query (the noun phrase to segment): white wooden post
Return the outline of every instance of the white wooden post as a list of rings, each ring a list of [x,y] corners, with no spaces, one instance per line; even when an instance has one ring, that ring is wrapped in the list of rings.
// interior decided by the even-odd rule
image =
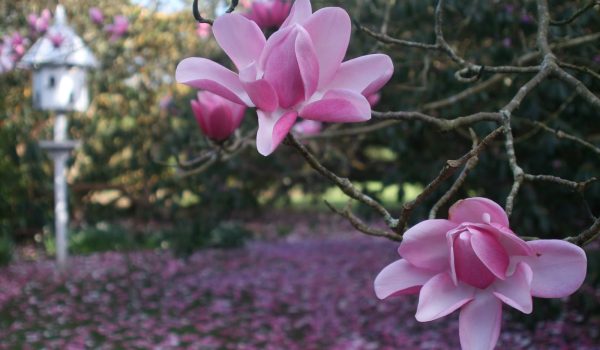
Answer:
[[[55,228],[56,242],[56,250],[58,267],[64,271],[66,267],[66,263],[68,255],[68,223],[69,219],[68,208],[68,200],[66,175],[68,157],[71,150],[60,150],[53,153],[54,169]],[[68,120],[65,114],[60,113],[56,117],[54,129],[54,142],[67,141]]]

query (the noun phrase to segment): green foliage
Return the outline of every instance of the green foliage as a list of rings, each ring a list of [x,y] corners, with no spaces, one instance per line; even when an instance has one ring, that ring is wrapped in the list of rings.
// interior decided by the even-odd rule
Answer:
[[[236,222],[223,222],[210,231],[208,243],[209,247],[222,248],[235,248],[242,247],[248,239],[252,238],[252,232],[248,230],[243,226]]]
[[[225,221],[217,223],[210,220],[193,220],[180,223],[172,229],[168,230],[162,234],[163,239],[168,243],[168,247],[172,249],[176,255],[183,256],[188,256],[200,249],[207,248],[233,248],[242,247],[246,241],[252,238],[252,232],[248,230],[242,225],[233,221]]]
[[[105,223],[101,223],[92,227],[85,227],[81,229],[69,232],[68,241],[68,248],[70,253],[75,254],[89,254],[97,252],[110,251],[121,251],[144,247],[146,241],[135,240],[134,235],[123,227],[116,225],[110,225]],[[44,236],[43,243],[47,254],[52,255],[56,254],[56,245],[54,235],[49,234]]]
[[[9,235],[5,234],[0,234],[0,266],[6,265],[10,263],[12,259],[14,251],[14,245],[13,241]]]

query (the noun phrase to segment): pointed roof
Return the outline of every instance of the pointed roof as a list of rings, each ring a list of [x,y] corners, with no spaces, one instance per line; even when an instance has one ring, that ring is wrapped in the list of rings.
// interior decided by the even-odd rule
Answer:
[[[64,66],[97,67],[98,63],[91,50],[87,47],[83,41],[67,23],[65,10],[62,5],[58,5],[56,10],[54,23],[46,32],[43,37],[37,40],[32,47],[28,50],[20,61],[19,66],[23,68],[35,68],[44,65]]]

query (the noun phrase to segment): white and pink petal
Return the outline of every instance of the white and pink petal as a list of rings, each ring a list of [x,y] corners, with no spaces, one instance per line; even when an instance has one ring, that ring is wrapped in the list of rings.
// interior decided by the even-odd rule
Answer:
[[[529,265],[533,272],[531,291],[533,296],[548,298],[558,298],[567,296],[575,292],[581,285],[585,279],[587,268],[587,260],[585,252],[578,246],[562,240],[536,240],[527,243],[534,252],[533,256],[519,257],[518,261],[522,261]]]
[[[476,290],[472,287],[462,283],[455,285],[448,272],[444,272],[436,275],[423,285],[420,291],[416,317],[417,321],[424,322],[431,321],[447,315],[459,308],[473,299],[475,291]]]
[[[524,313],[528,314],[532,312],[532,305],[531,286],[533,274],[531,268],[525,263],[518,263],[514,273],[508,278],[504,280],[497,280],[492,286],[493,294],[503,302],[512,307]]]
[[[210,60],[203,58],[193,57],[182,60],[177,67],[176,72],[176,81],[197,89],[201,89],[209,91],[221,96],[233,102],[246,105],[252,107],[254,106],[239,79],[238,75],[224,67]]]
[[[419,267],[429,269],[440,272],[448,268],[449,260],[449,252],[445,234],[456,227],[456,224],[444,219],[432,219],[423,221],[413,226],[404,233],[402,241],[398,249],[398,253],[412,264]]]
[[[363,122],[371,119],[371,109],[367,100],[364,96],[348,90],[330,90],[319,100],[305,105],[299,112],[300,116],[307,119],[325,122],[339,123],[344,122],[348,123],[353,122]]]
[[[374,289],[376,294],[379,299],[384,299],[393,296],[404,294],[410,294],[417,293],[424,284],[436,274],[428,270],[422,269],[412,265],[404,259],[400,259],[385,267],[376,277],[374,283]]]
[[[312,8],[310,0],[296,0],[293,5],[288,16],[280,28],[282,29],[294,24],[301,24],[305,21],[311,16],[312,12]]]
[[[346,11],[338,7],[329,7],[318,10],[302,24],[310,36],[311,40],[318,55],[318,62],[320,70],[319,75],[319,86],[322,87],[330,81],[336,73],[345,56],[349,43],[351,31],[351,23],[350,18]]]
[[[500,333],[502,317],[502,302],[491,293],[484,291],[476,294],[475,298],[461,309],[459,320],[459,332],[460,342],[462,350],[493,350],[497,342]]]
[[[265,156],[270,155],[279,145],[287,135],[297,119],[297,114],[292,111],[285,112],[279,111],[271,113],[266,113],[260,110],[257,111],[259,125],[256,142],[259,153]]]
[[[265,46],[266,42],[265,36],[255,22],[239,14],[225,14],[216,19],[213,26],[213,33],[219,45],[231,59],[240,71],[258,60]]]
[[[333,80],[327,84],[327,89],[347,89],[368,96],[375,93],[389,81],[394,71],[393,62],[389,56],[382,54],[371,54],[353,59],[343,62],[333,78]]]
[[[489,199],[481,197],[474,197],[461,200],[455,203],[449,210],[449,220],[458,223],[464,223],[468,222],[475,223],[481,223],[485,224],[496,223],[509,228],[509,223],[508,218],[503,208],[493,201]]]

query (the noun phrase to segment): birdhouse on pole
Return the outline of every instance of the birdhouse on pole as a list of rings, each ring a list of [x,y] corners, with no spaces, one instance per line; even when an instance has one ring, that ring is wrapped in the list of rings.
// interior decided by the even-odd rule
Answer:
[[[65,10],[62,5],[58,5],[55,14],[55,21],[43,37],[38,40],[23,57],[18,66],[32,70],[33,92],[33,104],[35,108],[46,111],[55,112],[55,119],[53,140],[40,141],[40,146],[49,152],[54,162],[55,231],[56,237],[56,249],[58,265],[61,270],[65,271],[68,254],[68,227],[67,162],[73,149],[77,147],[80,142],[68,139],[68,120],[65,113],[76,111],[81,112],[86,110],[89,104],[89,95],[87,81],[87,70],[98,66],[97,61],[92,53],[82,40],[67,23]]]
[[[65,8],[61,5],[57,5],[54,24],[49,28],[44,36],[37,41],[23,57],[20,63],[21,67],[33,70],[33,104],[36,109],[61,113],[73,111],[85,111],[89,104],[89,95],[87,81],[87,71],[98,66],[98,62],[90,50],[83,41],[67,23]]]

